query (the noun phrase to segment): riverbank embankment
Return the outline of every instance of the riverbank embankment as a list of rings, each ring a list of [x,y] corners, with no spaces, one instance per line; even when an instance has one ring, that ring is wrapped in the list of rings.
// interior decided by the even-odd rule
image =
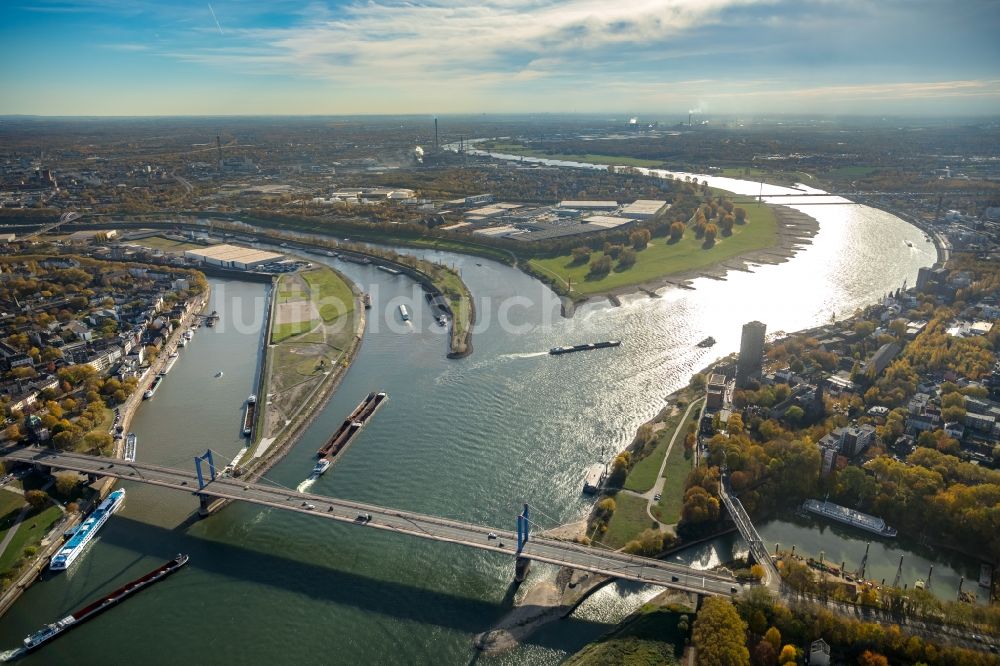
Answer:
[[[315,359],[303,359],[301,363],[312,363],[310,373],[319,378],[319,382],[311,381],[307,387],[301,383],[290,391],[275,392],[277,378],[275,374],[285,360],[284,346],[302,344],[290,341],[272,345],[274,327],[279,323],[274,311],[278,305],[278,288],[272,289],[263,335],[264,353],[258,392],[258,427],[254,430],[260,435],[238,458],[232,474],[256,482],[288,453],[319,414],[334,393],[353,362],[361,346],[366,323],[363,295],[359,288],[338,272],[334,271],[340,279],[351,286],[353,298],[353,326],[348,343],[335,362],[317,364]],[[215,500],[203,513],[208,514],[216,512],[228,504],[231,500]],[[324,331],[313,331],[306,335],[319,335],[318,341],[304,344],[327,345]]]
[[[88,512],[82,507],[78,512],[66,513],[43,538],[35,556],[20,573],[17,578],[0,596],[0,619],[6,613],[29,587],[35,582],[45,569],[47,564],[63,544],[63,533],[81,522]],[[119,424],[123,433],[129,432],[132,420],[138,408],[143,402],[143,395],[148,378],[157,376],[169,361],[169,350],[175,349],[183,331],[192,326],[199,315],[206,309],[211,292],[210,285],[206,291],[191,300],[184,314],[162,348],[161,353],[147,368],[133,392],[118,408],[120,416]],[[92,504],[96,505],[110,493],[119,480],[114,477],[104,477],[96,482],[96,495]],[[125,437],[115,441],[112,457],[123,458]]]

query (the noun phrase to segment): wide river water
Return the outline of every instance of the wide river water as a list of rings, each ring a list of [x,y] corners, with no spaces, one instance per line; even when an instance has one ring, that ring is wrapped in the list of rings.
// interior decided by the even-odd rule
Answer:
[[[470,358],[446,360],[447,341],[411,280],[355,264],[334,264],[374,297],[362,350],[332,399],[288,456],[266,475],[274,483],[294,489],[309,473],[316,449],[369,390],[386,390],[390,399],[335,467],[311,486],[310,491],[510,528],[523,501],[533,505],[537,520],[547,527],[584,517],[591,503],[580,494],[583,468],[627,446],[637,426],[660,410],[666,396],[712,359],[737,350],[742,323],[759,318],[771,331],[794,331],[845,315],[915,278],[918,269],[934,262],[934,249],[919,230],[884,212],[855,205],[806,206],[821,223],[813,244],[784,264],[729,274],[727,281],[696,279],[693,290],[667,289],[660,298],[626,297],[621,308],[599,301],[584,306],[569,320],[559,317],[559,301],[547,288],[519,271],[490,261],[448,253],[416,252],[457,266],[476,299],[478,319]],[[500,618],[511,603],[512,560],[504,557],[244,504],[233,505],[205,521],[189,520],[197,502],[184,494],[129,483],[126,504],[72,570],[34,584],[0,624],[0,647],[15,647],[25,635],[182,551],[192,555],[187,569],[39,651],[24,663],[459,664],[478,660],[500,664],[552,664],[597,636],[655,590],[633,585],[612,585],[591,598],[568,620],[549,626],[512,653],[489,659],[478,658],[470,639]],[[153,399],[141,407],[132,426],[139,436],[138,460],[187,468],[208,447],[229,459],[240,449],[241,404],[253,389],[267,287],[214,279],[210,308],[223,314],[219,327],[200,329]],[[775,520],[760,527],[764,538],[839,560],[863,555],[863,535]],[[554,357],[545,352],[554,345],[622,338],[618,349]],[[973,562],[936,560],[935,583],[977,574]],[[734,547],[724,540],[686,556],[693,563],[712,564]],[[883,560],[877,571],[895,570],[898,544],[872,545]],[[908,550],[906,575],[923,577],[928,554]],[[415,316],[408,326],[398,322],[396,305],[407,302]],[[707,351],[694,344],[709,334],[719,343]],[[535,566],[532,577],[552,575],[549,567]]]

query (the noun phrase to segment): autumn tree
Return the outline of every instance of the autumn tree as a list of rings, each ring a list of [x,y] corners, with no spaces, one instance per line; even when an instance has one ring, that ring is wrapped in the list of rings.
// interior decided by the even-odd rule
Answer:
[[[573,249],[571,253],[572,255],[572,265],[581,265],[586,263],[589,261],[591,254],[591,248],[584,246]]]
[[[888,659],[883,655],[869,650],[865,650],[858,659],[859,666],[889,666]]]
[[[699,665],[705,666],[749,666],[750,662],[749,650],[744,645],[746,638],[746,625],[730,601],[721,597],[712,597],[705,600],[696,618],[693,626],[692,643],[697,651]]]
[[[798,659],[798,652],[794,645],[786,644],[782,649],[778,658],[779,665],[790,664],[796,664]]]
[[[56,486],[58,493],[64,497],[70,496],[75,490],[81,481],[79,474],[72,472],[62,472],[55,474]]]
[[[610,273],[612,266],[612,260],[609,255],[605,255],[591,262],[588,274],[589,277],[602,277]]]
[[[43,490],[29,490],[24,493],[25,499],[30,506],[35,509],[39,509],[45,506],[49,500],[49,496]]]
[[[719,223],[719,227],[720,227],[724,236],[728,236],[732,234],[733,227],[735,222],[735,217],[731,214],[727,214],[722,217]]]
[[[754,648],[752,656],[752,661],[755,666],[775,666],[777,663],[778,653],[768,640],[761,639]]]
[[[670,241],[675,242],[679,241],[682,237],[685,230],[685,226],[683,222],[679,221],[674,221],[670,226],[669,232],[670,236]]]
[[[619,255],[617,267],[621,270],[628,269],[635,265],[637,258],[637,254],[635,250],[631,249],[624,249]]]
[[[651,232],[647,229],[639,229],[630,233],[629,238],[630,242],[635,250],[641,250],[646,248],[651,238]]]
[[[704,237],[707,245],[713,245],[718,234],[718,227],[713,223],[709,223],[711,224],[706,225],[704,231]]]

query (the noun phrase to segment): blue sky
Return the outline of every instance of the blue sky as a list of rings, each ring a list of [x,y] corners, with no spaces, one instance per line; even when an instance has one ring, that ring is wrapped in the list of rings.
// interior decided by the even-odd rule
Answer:
[[[488,0],[472,5],[445,0],[297,2],[281,0],[216,0],[211,3],[161,0],[6,0],[0,31],[0,114],[85,115],[446,113],[511,112],[576,112],[674,114],[690,110],[748,116],[765,113],[996,114],[1000,107],[1000,5],[997,1],[849,0]]]

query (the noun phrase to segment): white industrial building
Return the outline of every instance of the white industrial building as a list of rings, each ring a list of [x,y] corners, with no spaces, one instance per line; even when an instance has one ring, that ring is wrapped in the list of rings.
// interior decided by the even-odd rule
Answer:
[[[185,257],[205,264],[241,270],[248,270],[268,263],[283,260],[285,255],[256,249],[226,244],[221,244],[203,248],[185,251]]]
[[[621,210],[621,214],[625,216],[640,220],[651,219],[663,210],[669,207],[666,201],[639,199],[630,204],[625,205]]]

